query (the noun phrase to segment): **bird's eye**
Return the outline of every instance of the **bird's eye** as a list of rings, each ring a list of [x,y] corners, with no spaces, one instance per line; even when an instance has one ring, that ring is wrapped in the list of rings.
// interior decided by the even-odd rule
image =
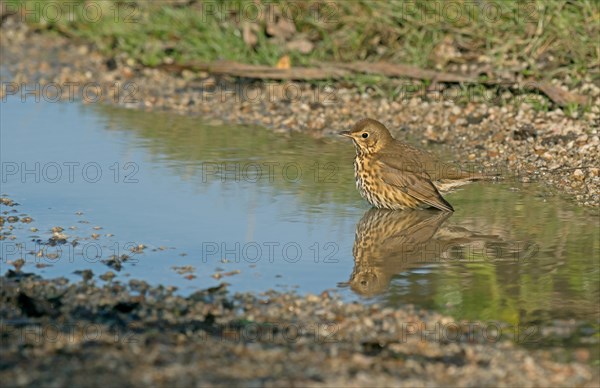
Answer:
[[[362,138],[368,138],[369,134],[367,133],[363,133],[362,136]]]

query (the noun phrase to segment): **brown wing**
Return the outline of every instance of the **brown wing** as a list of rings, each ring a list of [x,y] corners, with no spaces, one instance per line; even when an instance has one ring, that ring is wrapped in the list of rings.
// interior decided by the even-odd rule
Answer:
[[[477,179],[478,176],[472,172],[461,170],[461,165],[443,162],[435,155],[427,151],[415,147],[409,144],[398,141],[395,141],[392,147],[388,147],[387,151],[383,158],[386,164],[398,169],[414,171],[424,171],[434,180],[447,179],[451,180],[462,179]],[[402,159],[398,158],[402,154]],[[397,165],[402,162],[402,165]]]
[[[434,166],[438,162],[435,156],[408,144],[398,141],[394,141],[385,151],[378,154],[378,159],[391,167],[405,171],[413,171],[418,172],[427,171]]]
[[[433,209],[421,210],[413,210],[397,211],[385,209],[371,208],[363,216],[357,225],[356,230],[357,236],[367,236],[372,242],[376,241],[376,245],[383,249],[388,250],[397,248],[398,244],[404,244],[421,245],[431,239],[440,226],[447,218],[451,217],[452,213],[446,212],[440,212]]]
[[[383,250],[392,251],[398,251],[403,246],[415,249],[411,247],[423,247],[434,235],[445,220],[453,215],[449,212],[440,212],[433,209],[397,211],[393,211],[385,209],[370,209],[373,210],[387,210],[388,214],[385,215],[386,226],[390,229],[389,236],[384,239],[382,244],[380,244]]]
[[[386,183],[398,188],[414,198],[432,207],[445,211],[454,211],[453,207],[445,200],[434,186],[426,172],[400,170],[391,166],[380,160],[377,162],[381,165],[382,178]]]

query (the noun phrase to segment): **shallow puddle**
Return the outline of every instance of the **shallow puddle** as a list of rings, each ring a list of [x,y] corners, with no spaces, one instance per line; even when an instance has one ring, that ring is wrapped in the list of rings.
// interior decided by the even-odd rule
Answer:
[[[355,190],[352,167],[353,146],[342,139],[317,140],[299,134],[281,135],[265,129],[204,123],[199,118],[128,110],[98,105],[35,103],[10,99],[1,106],[2,193],[21,205],[12,207],[2,206],[3,217],[20,216],[17,222],[5,222],[2,244],[2,273],[19,257],[27,260],[22,270],[77,279],[76,270],[92,269],[97,276],[111,269],[119,280],[138,279],[177,287],[182,294],[228,282],[232,291],[296,290],[301,293],[335,290],[346,298],[398,306],[409,303],[447,313],[464,320],[501,320],[517,326],[542,323],[557,319],[574,319],[596,325],[599,318],[599,233],[597,213],[577,207],[536,184],[521,184],[510,178],[500,183],[475,183],[446,196],[457,211],[451,215],[434,212],[389,212],[370,209]],[[35,219],[30,223],[22,222],[25,213]],[[64,229],[53,236],[51,229],[57,225]]]

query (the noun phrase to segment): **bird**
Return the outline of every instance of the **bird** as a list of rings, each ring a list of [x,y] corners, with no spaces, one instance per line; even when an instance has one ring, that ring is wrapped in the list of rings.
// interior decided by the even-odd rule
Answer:
[[[442,211],[453,212],[454,208],[440,193],[485,177],[480,174],[462,170],[453,164],[443,162],[431,153],[417,148],[400,140],[394,139],[385,125],[374,119],[366,118],[357,122],[350,131],[343,131],[338,134],[347,137],[353,141],[356,151],[354,165],[356,185],[362,197],[375,207],[382,209],[398,210],[424,208],[434,208]]]
[[[337,284],[341,287],[349,287],[357,294],[366,297],[371,297],[386,292],[395,275],[409,272],[424,266],[464,263],[487,262],[491,260],[514,260],[514,247],[523,247],[523,242],[511,241],[506,236],[485,232],[492,228],[484,224],[477,224],[477,230],[468,222],[452,222],[453,212],[441,212],[434,209],[413,209],[401,211],[372,208],[366,211],[356,226],[352,254],[354,258],[354,267],[348,282]],[[526,243],[528,255],[535,251],[535,244]]]
[[[442,226],[454,214],[450,212],[440,212],[433,209],[419,210],[409,210],[401,212],[385,209],[370,208],[363,216],[356,226],[355,238],[353,247],[354,267],[348,284],[354,292],[360,295],[369,297],[385,292],[393,276],[401,272],[440,261],[436,258],[442,255],[445,248],[442,241],[435,237]]]

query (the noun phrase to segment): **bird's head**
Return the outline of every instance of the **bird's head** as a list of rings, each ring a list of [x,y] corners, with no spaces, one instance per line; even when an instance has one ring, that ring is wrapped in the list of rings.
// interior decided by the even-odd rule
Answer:
[[[387,128],[380,122],[376,120],[368,118],[366,118],[357,122],[350,131],[345,131],[339,132],[339,135],[351,138],[356,148],[358,153],[374,153],[379,151],[385,145],[393,139]]]
[[[392,277],[385,274],[381,274],[377,268],[369,268],[357,273],[353,272],[352,276],[349,282],[351,289],[358,294],[365,297],[371,297],[385,292],[389,286]]]

